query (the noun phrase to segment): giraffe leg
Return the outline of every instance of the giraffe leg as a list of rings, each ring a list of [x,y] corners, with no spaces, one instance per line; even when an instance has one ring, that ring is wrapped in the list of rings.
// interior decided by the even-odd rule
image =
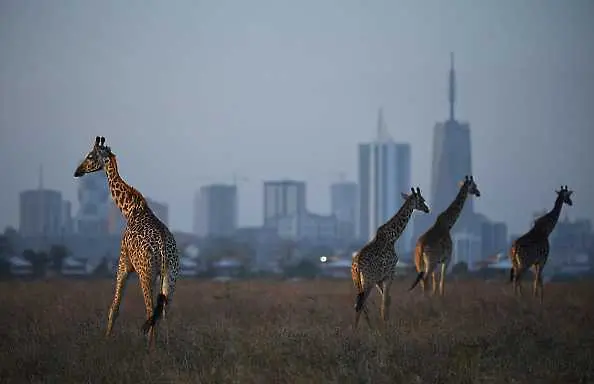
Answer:
[[[116,278],[115,290],[113,300],[109,310],[107,327],[105,336],[107,337],[111,335],[114,323],[119,313],[119,308],[124,291],[128,276],[132,269],[124,249],[122,246],[120,253]]]
[[[356,329],[358,326],[359,321],[361,312],[363,311],[368,322],[368,323],[370,327],[369,319],[367,313],[365,309],[365,302],[369,296],[371,292],[372,286],[371,287],[367,286],[369,287],[364,288],[364,290],[357,295],[357,299],[355,307],[356,314],[355,319],[354,328]]]
[[[536,264],[533,269],[534,274],[533,289],[533,298],[536,298],[538,293],[538,288],[539,272],[539,268],[538,264]]]
[[[517,296],[522,296],[522,291],[521,278],[526,268],[522,267],[518,267],[515,271],[514,276],[514,294]]]
[[[429,283],[429,277],[433,272],[436,266],[432,264],[427,254],[425,253],[423,257],[424,258],[425,272],[423,276],[423,294],[425,295],[427,294],[427,290]]]
[[[420,282],[419,280],[419,285],[420,283],[422,293],[425,294],[426,289],[425,284],[425,279],[421,278]]]
[[[432,277],[432,296],[435,296],[437,292],[436,274],[436,273],[434,270],[431,275]]]
[[[167,304],[164,305],[162,312],[162,317],[164,324],[166,345],[169,345],[169,316],[168,318],[169,299],[167,303]],[[163,276],[160,276],[159,286],[162,287],[164,279]]]
[[[439,288],[440,292],[440,296],[443,297],[445,292],[444,293],[445,277],[449,264],[449,260],[442,263],[441,268],[440,284]]]
[[[166,295],[167,301],[163,308],[163,316],[166,335],[166,343],[169,344],[169,330],[171,315],[171,307],[174,291],[175,293],[177,274],[178,266],[177,262],[170,262],[169,265],[169,269],[167,273],[168,278],[165,279],[162,285],[163,292]]]
[[[423,276],[424,284],[424,289],[423,294],[427,296],[427,289],[429,285],[429,276],[433,277],[432,278],[433,285],[432,290],[434,294],[435,292],[435,288],[436,288],[434,272],[436,265],[434,265],[430,263],[426,259],[425,266],[425,272]]]
[[[534,297],[538,296],[539,297],[539,301],[542,305],[543,301],[543,297],[544,295],[543,288],[543,279],[542,277],[543,265],[537,264],[535,268],[535,272],[534,291],[533,295]]]
[[[381,312],[381,316],[385,327],[387,324],[390,304],[391,300],[390,294],[390,290],[392,279],[388,278],[383,281],[382,297]]]
[[[149,320],[153,313],[153,278],[151,278],[150,267],[148,273],[144,272],[139,274],[139,278],[144,300],[146,315],[147,320]],[[152,325],[150,325],[147,330],[142,329],[148,333],[148,344],[149,348],[155,348],[155,327]]]

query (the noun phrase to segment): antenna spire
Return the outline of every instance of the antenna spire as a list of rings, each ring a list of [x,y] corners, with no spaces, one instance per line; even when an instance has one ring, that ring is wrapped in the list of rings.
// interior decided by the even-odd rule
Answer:
[[[450,51],[450,60],[449,83],[449,93],[450,115],[450,120],[453,121],[455,120],[455,114],[454,110],[455,106],[456,82],[455,74],[454,61],[454,53]]]
[[[43,166],[41,163],[39,167],[38,184],[38,188],[39,190],[43,190],[44,187],[43,182]]]
[[[383,107],[380,107],[378,112],[377,133],[377,139],[379,142],[383,142],[391,140],[391,138],[387,130],[387,127],[384,119],[383,112]]]

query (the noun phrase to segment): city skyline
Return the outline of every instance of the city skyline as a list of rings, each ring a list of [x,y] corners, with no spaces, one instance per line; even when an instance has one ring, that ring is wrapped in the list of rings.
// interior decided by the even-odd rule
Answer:
[[[249,178],[240,185],[239,225],[258,225],[261,221],[263,180],[290,178],[308,181],[307,204],[313,212],[329,213],[329,186],[338,172],[344,172],[349,180],[356,180],[356,145],[373,137],[377,107],[382,106],[393,137],[412,146],[412,183],[430,191],[431,127],[448,114],[444,94],[449,51],[456,51],[460,98],[458,117],[472,122],[473,168],[484,195],[475,202],[476,211],[509,224],[511,234],[528,228],[533,212],[551,208],[555,189],[565,183],[575,190],[575,206],[565,212],[571,217],[594,218],[594,206],[585,199],[594,193],[594,179],[590,175],[593,112],[588,104],[594,97],[594,49],[591,44],[593,7],[577,0],[569,6],[548,0],[537,5],[505,1],[480,6],[461,1],[423,5],[399,2],[364,4],[358,2],[298,3],[285,7],[259,0],[255,3],[201,4],[196,6],[151,4],[140,8],[116,3],[113,8],[82,0],[75,5],[2,2],[0,48],[5,54],[0,64],[0,165],[5,200],[0,203],[0,226],[18,225],[18,192],[33,187],[40,162],[46,170],[45,186],[62,191],[66,199],[76,202],[77,185],[72,178],[73,168],[97,134],[105,136],[119,158],[122,176],[145,195],[169,204],[172,229],[190,230],[192,196],[207,177],[227,182],[235,172]]]

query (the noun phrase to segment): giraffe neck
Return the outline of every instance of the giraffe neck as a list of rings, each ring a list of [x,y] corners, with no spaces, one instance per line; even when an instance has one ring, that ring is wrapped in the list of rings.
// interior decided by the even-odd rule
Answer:
[[[548,237],[554,229],[559,219],[563,204],[562,198],[559,195],[556,200],[552,209],[548,213],[541,217],[536,220],[534,225],[534,229],[543,234],[544,236]]]
[[[460,189],[457,195],[453,201],[437,218],[436,223],[438,223],[449,231],[454,226],[458,219],[463,208],[468,195],[468,187],[464,184]]]
[[[396,214],[378,229],[378,234],[382,234],[386,239],[390,241],[394,241],[400,237],[410,219],[411,216],[414,209],[414,203],[412,198],[408,198],[403,204]]]
[[[105,169],[112,198],[126,220],[129,220],[138,209],[146,208],[147,204],[142,194],[124,181],[119,174],[115,155],[112,155],[109,162],[105,164]]]

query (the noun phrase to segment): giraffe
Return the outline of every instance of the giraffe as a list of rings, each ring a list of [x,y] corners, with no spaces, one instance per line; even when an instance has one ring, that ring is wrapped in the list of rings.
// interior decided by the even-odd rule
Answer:
[[[534,275],[533,298],[540,292],[539,298],[541,304],[543,301],[543,288],[542,273],[548,258],[549,250],[549,236],[556,226],[563,204],[572,205],[571,195],[574,193],[565,185],[558,191],[556,191],[557,195],[553,208],[546,214],[536,219],[531,229],[513,242],[509,253],[512,265],[510,272],[510,282],[513,282],[515,295],[522,295],[520,278],[527,269],[534,267]]]
[[[443,212],[439,214],[434,224],[425,233],[421,235],[417,241],[415,249],[415,263],[418,274],[416,279],[409,290],[413,290],[420,281],[422,290],[425,294],[429,275],[431,275],[433,287],[432,293],[436,295],[437,289],[435,270],[438,265],[441,264],[441,272],[439,288],[440,297],[444,295],[444,283],[445,275],[451,259],[452,250],[453,246],[450,232],[452,228],[457,221],[463,208],[468,195],[473,195],[480,198],[480,192],[474,180],[473,176],[465,176],[464,180],[460,182],[460,189],[454,200]]]
[[[105,170],[111,195],[127,222],[121,238],[121,246],[113,300],[109,310],[106,337],[111,335],[113,326],[119,312],[119,308],[128,276],[132,271],[138,274],[144,300],[147,320],[141,328],[144,334],[148,335],[148,345],[154,347],[156,322],[162,315],[165,319],[165,309],[169,312],[179,270],[179,258],[175,239],[165,224],[160,221],[151,210],[142,194],[123,180],[119,174],[116,156],[105,143],[105,137],[96,137],[93,147],[74,172],[75,179],[89,173]],[[157,275],[160,275],[160,285],[155,307],[153,309],[153,289]]]
[[[385,325],[387,319],[390,302],[389,292],[398,257],[394,249],[395,243],[406,227],[414,210],[418,210],[429,214],[429,210],[418,186],[416,191],[411,187],[411,194],[400,193],[405,202],[395,215],[378,229],[374,238],[363,247],[353,258],[351,270],[353,282],[357,291],[355,308],[356,314],[354,328],[357,328],[361,312],[363,310],[367,324],[371,326],[365,306],[365,302],[375,285],[382,298],[380,313]]]

